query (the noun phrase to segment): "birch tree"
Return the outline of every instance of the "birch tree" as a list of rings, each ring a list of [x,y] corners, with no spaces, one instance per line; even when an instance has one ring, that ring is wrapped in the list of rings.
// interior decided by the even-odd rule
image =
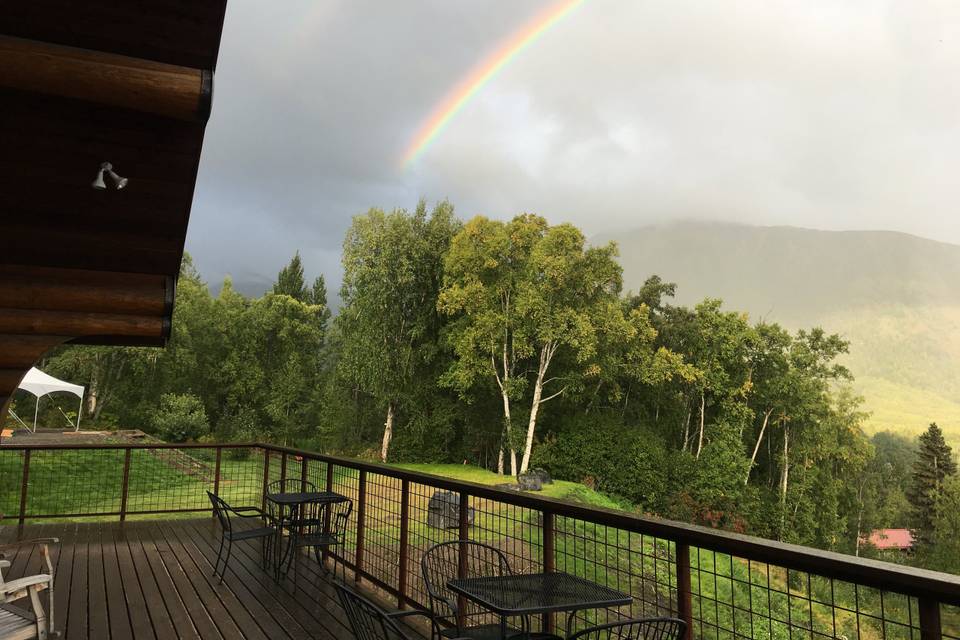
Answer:
[[[629,336],[630,327],[620,303],[621,273],[614,244],[588,249],[581,231],[567,224],[550,227],[543,218],[525,213],[506,223],[475,217],[454,240],[446,264],[444,287],[438,303],[442,312],[455,316],[450,329],[450,336],[457,358],[443,380],[465,392],[484,378],[494,383],[502,399],[504,430],[497,471],[504,472],[504,454],[509,453],[511,474],[525,473],[529,465],[541,406],[584,383],[585,379],[598,373],[597,349],[601,334]],[[525,398],[530,403],[523,441],[513,435],[512,402]],[[522,456],[518,463],[516,450],[522,446]]]
[[[342,333],[343,353],[338,365],[342,373],[382,404],[385,414],[384,428],[380,448],[380,460],[387,460],[398,413],[425,359],[431,357],[439,329],[437,295],[442,276],[443,258],[457,225],[453,217],[453,207],[446,202],[438,204],[428,217],[425,203],[421,201],[413,215],[401,209],[389,213],[373,208],[366,214],[355,217],[344,242],[343,255],[344,276],[341,297],[343,306],[337,320]]]

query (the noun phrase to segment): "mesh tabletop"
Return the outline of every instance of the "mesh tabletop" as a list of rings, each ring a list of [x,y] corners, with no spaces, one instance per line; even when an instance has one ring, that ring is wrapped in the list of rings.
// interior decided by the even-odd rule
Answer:
[[[318,492],[297,492],[267,493],[266,499],[278,505],[296,505],[311,502],[327,502],[332,503],[345,501],[347,498],[339,493],[326,491]]]
[[[614,589],[562,572],[483,577],[450,580],[447,584],[450,589],[496,613],[506,615],[555,612],[621,606],[631,603],[631,596]]]

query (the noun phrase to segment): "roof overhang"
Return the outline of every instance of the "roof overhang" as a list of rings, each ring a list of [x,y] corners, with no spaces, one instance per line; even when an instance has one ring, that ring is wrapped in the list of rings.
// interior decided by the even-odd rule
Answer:
[[[0,416],[25,372],[49,349],[64,342],[161,346],[170,335],[175,285],[181,261],[206,123],[210,112],[213,79],[227,0],[149,0],[129,4],[105,1],[32,0],[28,2],[0,2],[0,141],[0,339]],[[102,162],[108,162],[130,183],[123,189],[95,190],[91,185]]]

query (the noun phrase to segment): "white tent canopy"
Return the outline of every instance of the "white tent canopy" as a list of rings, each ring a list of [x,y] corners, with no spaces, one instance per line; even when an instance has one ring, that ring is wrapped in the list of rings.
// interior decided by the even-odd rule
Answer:
[[[81,406],[78,412],[76,429],[79,429],[80,412],[82,414],[82,403],[84,392],[84,386],[61,381],[35,368],[31,368],[21,381],[19,388],[37,396],[37,406],[35,411],[34,430],[36,430],[39,401],[41,397],[56,392],[67,392],[80,397]]]

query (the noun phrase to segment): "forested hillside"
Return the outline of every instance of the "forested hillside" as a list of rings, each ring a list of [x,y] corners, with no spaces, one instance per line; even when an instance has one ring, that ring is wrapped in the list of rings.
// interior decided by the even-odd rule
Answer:
[[[960,247],[894,232],[862,231],[834,232],[785,227],[753,227],[729,224],[688,222],[640,229],[617,235],[626,289],[637,289],[652,272],[677,285],[676,298],[682,304],[693,304],[707,296],[722,298],[728,307],[746,311],[754,318],[777,322],[793,329],[818,325],[832,333],[840,333],[851,345],[843,360],[855,376],[854,389],[865,398],[864,408],[872,414],[865,424],[868,431],[892,430],[911,435],[919,434],[933,420],[942,426],[949,442],[960,445]],[[600,244],[614,238],[601,236],[594,240]]]
[[[86,426],[142,428],[168,441],[270,441],[394,462],[467,463],[512,476],[543,465],[556,477],[585,484],[647,513],[841,551],[873,554],[860,540],[875,527],[912,527],[922,538],[916,561],[960,572],[959,481],[940,428],[930,424],[920,442],[891,433],[865,434],[866,414],[852,387],[848,339],[816,325],[786,327],[761,314],[753,315],[714,294],[695,298],[655,270],[626,289],[616,243],[589,243],[580,229],[526,213],[505,222],[478,216],[463,222],[445,201],[430,209],[422,202],[415,211],[373,209],[355,218],[344,239],[340,313],[331,316],[324,278],[308,279],[298,253],[277,275],[269,293],[249,299],[224,281],[215,297],[187,257],[179,280],[172,337],[166,350],[79,346],[61,347],[41,364],[46,372],[87,385]],[[801,289],[795,273],[770,267],[763,283],[784,273],[783,290]],[[42,423],[65,424],[54,402],[45,402]],[[622,260],[634,270],[637,247],[626,239]],[[883,319],[871,335],[881,342],[889,325]],[[723,290],[723,269],[717,267],[711,286]],[[841,283],[845,267],[830,272]]]

